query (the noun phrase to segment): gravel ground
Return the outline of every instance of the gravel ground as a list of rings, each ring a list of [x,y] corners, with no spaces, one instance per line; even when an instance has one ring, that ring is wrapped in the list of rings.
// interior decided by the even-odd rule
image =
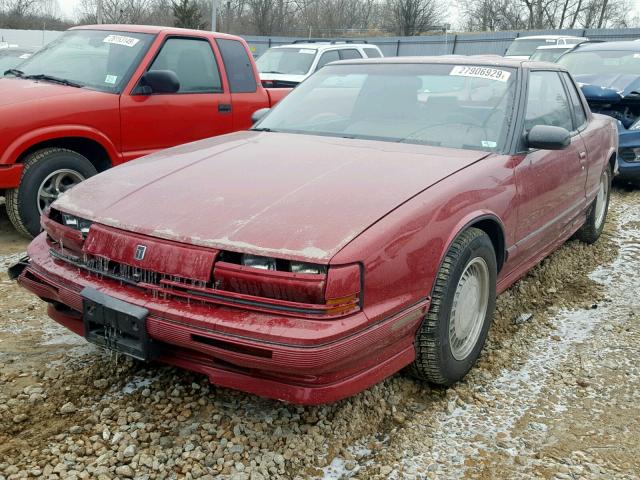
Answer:
[[[146,366],[101,352],[48,319],[43,304],[8,280],[4,268],[19,258],[27,243],[13,232],[0,205],[0,480],[23,478],[219,478],[246,479],[287,478],[561,478],[640,478],[640,284],[635,276],[640,268],[640,191],[613,191],[611,216],[604,236],[591,248],[572,240],[499,298],[489,342],[477,366],[465,380],[451,389],[431,388],[401,373],[350,399],[319,407],[293,406],[209,385],[201,376],[163,366]]]

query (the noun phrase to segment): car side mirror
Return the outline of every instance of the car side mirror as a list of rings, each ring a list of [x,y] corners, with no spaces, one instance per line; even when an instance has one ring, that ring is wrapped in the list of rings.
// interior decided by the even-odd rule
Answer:
[[[571,133],[566,129],[561,127],[544,125],[534,125],[529,131],[527,135],[527,146],[530,148],[546,150],[561,150],[569,146],[571,141]]]
[[[263,118],[269,113],[271,109],[269,108],[262,108],[254,111],[251,117],[252,123],[253,124],[255,124]]]
[[[179,91],[180,87],[180,83],[177,75],[173,71],[167,70],[155,70],[144,73],[141,79],[140,84],[135,93],[146,95],[154,93],[175,93]]]

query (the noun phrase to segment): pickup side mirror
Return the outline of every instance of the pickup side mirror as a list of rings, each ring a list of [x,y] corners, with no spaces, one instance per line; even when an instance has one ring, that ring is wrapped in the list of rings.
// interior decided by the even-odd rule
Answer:
[[[527,135],[527,146],[530,148],[546,150],[561,150],[569,146],[571,139],[570,133],[567,129],[560,127],[544,125],[534,125],[529,131]]]
[[[259,121],[266,116],[266,114],[272,109],[268,108],[262,108],[254,111],[251,117],[252,123],[252,124],[256,124]]]
[[[136,93],[146,95],[154,93],[175,93],[179,91],[180,87],[180,83],[178,77],[173,71],[167,70],[155,70],[144,73],[141,78],[140,84],[136,89]]]

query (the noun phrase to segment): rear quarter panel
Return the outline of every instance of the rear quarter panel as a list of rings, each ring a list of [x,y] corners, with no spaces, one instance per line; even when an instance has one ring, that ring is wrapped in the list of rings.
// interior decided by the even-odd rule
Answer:
[[[364,265],[364,311],[371,321],[376,321],[430,296],[433,282],[446,251],[457,235],[474,219],[489,216],[495,217],[504,227],[506,247],[512,245],[517,217],[517,193],[511,164],[512,160],[510,156],[492,155],[450,176],[399,206],[365,231],[330,260],[333,265],[358,261]],[[511,267],[507,261],[499,277],[509,271]]]
[[[610,158],[617,154],[618,146],[618,132],[614,118],[599,114],[592,114],[586,127],[581,133],[587,152],[588,171],[585,189],[588,201],[593,199],[596,194],[601,174]]]

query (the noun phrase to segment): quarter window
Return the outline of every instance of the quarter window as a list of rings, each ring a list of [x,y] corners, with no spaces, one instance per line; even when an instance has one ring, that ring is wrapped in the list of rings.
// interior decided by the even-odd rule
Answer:
[[[180,82],[180,88],[178,93],[221,93],[222,89],[220,75],[211,46],[206,40],[179,38],[169,38],[163,45],[161,50],[153,62],[149,70],[171,70],[177,75]]]
[[[573,124],[571,114],[570,103],[560,78],[557,72],[547,71],[533,71],[529,77],[529,86],[525,120],[525,130],[529,130],[536,125],[551,125],[565,128],[569,131],[573,131]]]
[[[572,108],[574,112],[574,118],[576,123],[575,128],[576,130],[580,128],[585,124],[587,120],[583,105],[578,94],[574,83],[571,79],[568,74],[564,73],[563,72],[569,93]]]
[[[370,48],[365,48],[363,49],[368,58],[379,58],[383,56],[381,54],[377,49],[373,48],[372,48],[368,47]]]
[[[257,83],[253,67],[253,63],[248,54],[243,44],[237,40],[218,39],[217,41],[227,74],[231,92],[234,93],[252,93],[257,91]]]

